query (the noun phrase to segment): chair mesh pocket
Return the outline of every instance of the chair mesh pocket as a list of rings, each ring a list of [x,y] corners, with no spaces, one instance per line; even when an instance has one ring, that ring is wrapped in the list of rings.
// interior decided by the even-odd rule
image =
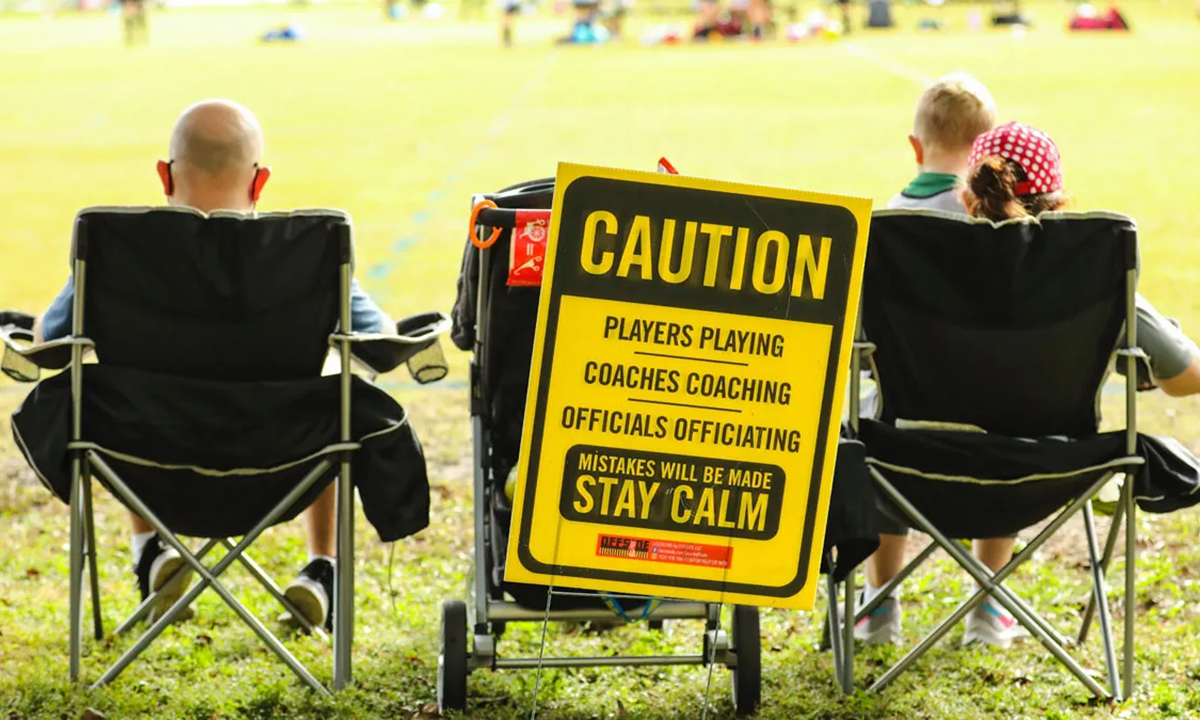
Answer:
[[[40,378],[40,371],[38,366],[11,348],[5,347],[3,357],[0,361],[0,367],[7,376],[19,382],[35,382]]]
[[[419,351],[407,360],[407,367],[413,378],[420,384],[427,384],[440,380],[446,376],[449,368],[439,341],[435,341],[427,347]]]

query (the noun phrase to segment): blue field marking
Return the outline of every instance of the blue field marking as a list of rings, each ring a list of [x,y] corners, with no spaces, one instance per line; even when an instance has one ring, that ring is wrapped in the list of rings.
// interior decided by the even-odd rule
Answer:
[[[425,239],[426,228],[436,216],[439,205],[456,191],[461,180],[491,151],[494,142],[500,138],[509,126],[513,115],[546,80],[557,57],[552,54],[549,61],[542,64],[510,98],[509,102],[492,120],[485,133],[485,140],[477,146],[437,185],[427,194],[423,203],[409,217],[407,225],[411,232],[391,242],[387,256],[367,269],[366,278],[371,284],[371,295],[382,306],[386,306],[392,295],[390,279],[406,253]],[[380,385],[386,389],[461,390],[468,386],[463,380],[448,380],[424,386],[414,382],[384,382]]]
[[[394,264],[394,261],[385,261],[376,264],[370,267],[367,272],[367,279],[374,281],[379,281],[385,279],[390,273]]]
[[[410,235],[401,238],[394,242],[391,248],[391,252],[396,255],[402,254],[410,247],[418,242],[419,238],[414,235]]]
[[[370,267],[367,272],[367,278],[373,283],[380,283],[372,291],[377,301],[390,296],[390,290],[384,283],[395,269],[401,256],[424,239],[424,229],[436,216],[437,206],[453,192],[466,173],[480,163],[482,158],[491,151],[493,144],[509,127],[512,116],[546,80],[554,64],[555,56],[551,55],[550,61],[542,64],[510,98],[509,103],[495,116],[485,132],[485,140],[475,147],[444,180],[428,193],[423,204],[412,213],[407,223],[412,230],[409,234],[394,241],[390,247],[390,256]]]
[[[432,218],[434,214],[432,210],[428,208],[423,208],[414,213],[410,221],[413,225],[422,225],[428,222]]]

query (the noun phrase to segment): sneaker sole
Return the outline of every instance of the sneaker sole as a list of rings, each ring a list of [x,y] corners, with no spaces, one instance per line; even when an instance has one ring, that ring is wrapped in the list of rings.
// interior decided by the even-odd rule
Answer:
[[[990,632],[969,631],[964,633],[962,643],[962,647],[966,648],[975,645],[985,645],[989,647],[1002,650],[1010,649],[1012,642],[1011,638],[1001,638]]]
[[[872,633],[863,633],[855,632],[855,642],[862,645],[899,645],[901,639],[899,635],[887,629],[882,629]]]
[[[193,571],[182,557],[174,557],[165,561],[155,578],[159,582],[151,589],[158,593],[153,609],[148,621],[152,624],[165,614],[183,595],[190,585]],[[195,615],[193,610],[190,606],[183,610],[176,619],[177,622],[190,619]],[[181,569],[176,577],[171,576]]]
[[[324,626],[326,609],[317,593],[319,586],[314,582],[304,577],[296,579],[285,591],[284,596],[301,614],[310,625],[320,627]],[[295,624],[300,625],[289,613],[285,613],[285,622],[288,618]]]
[[[964,633],[961,647],[967,647],[971,645],[981,643],[997,649],[1006,650],[1010,648],[1014,641],[1030,636],[1023,626],[1017,625],[1009,630],[1005,631],[1003,635],[997,633],[990,625],[985,624],[980,628],[968,628]]]

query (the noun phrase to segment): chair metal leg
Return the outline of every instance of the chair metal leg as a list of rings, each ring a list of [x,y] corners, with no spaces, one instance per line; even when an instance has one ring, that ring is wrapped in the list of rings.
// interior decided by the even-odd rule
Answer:
[[[324,629],[310,623],[286,597],[284,592],[264,570],[248,554],[242,553],[237,556],[238,560],[283,607],[306,631],[317,635],[323,639],[328,639]],[[230,539],[224,539],[220,542],[229,550],[233,549],[234,545]]]
[[[340,455],[340,466],[337,478],[336,507],[336,543],[337,561],[335,567],[334,614],[333,682],[335,692],[342,689],[352,681],[352,659],[354,596],[354,565],[355,561],[354,542],[354,488],[351,476],[351,453],[343,451]],[[340,389],[340,438],[343,443],[349,442],[352,434],[352,386],[351,345],[348,339],[343,339],[339,347],[341,358]],[[341,264],[340,292],[339,296],[340,324],[343,331],[352,327],[351,301],[352,269],[348,260]],[[349,227],[343,226],[345,247],[348,247]]]
[[[90,591],[93,619],[94,640],[102,640],[104,635],[98,577],[97,554],[95,535],[91,479],[87,463],[83,463],[81,470],[81,486],[83,502],[84,529],[86,540],[86,557],[89,569],[90,583]]]
[[[235,598],[217,579],[236,559],[250,545],[308,490],[310,486],[330,468],[328,461],[321,461],[224,557],[210,569],[202,564],[108,466],[95,452],[88,452],[88,459],[99,473],[107,479],[114,492],[158,531],[161,540],[173,547],[202,579],[191,588],[127,651],[105,673],[93,687],[99,687],[112,681],[202,592],[210,586],[283,662],[309,687],[325,696],[330,694],[268,629]]]
[[[1123,485],[1122,501],[1125,507],[1125,541],[1126,545],[1124,615],[1123,699],[1131,698],[1135,692],[1134,679],[1134,653],[1135,631],[1134,625],[1137,603],[1135,582],[1136,568],[1136,508],[1134,492],[1134,476],[1132,472],[1126,472]],[[1127,267],[1125,289],[1126,312],[1125,345],[1118,353],[1123,354],[1126,364],[1125,452],[1128,457],[1138,455],[1137,389],[1134,380],[1136,376],[1138,343],[1137,294],[1137,268]]]
[[[72,461],[71,482],[69,502],[69,678],[73,683],[79,680],[81,661],[82,626],[83,536],[81,481],[81,460],[77,457]]]
[[[352,655],[354,602],[353,593],[355,554],[353,544],[354,502],[354,491],[351,479],[351,470],[349,461],[343,461],[337,482],[337,554],[334,603],[334,691],[343,689],[352,679]]]
[[[1133,492],[1133,476],[1127,474],[1124,485],[1124,502],[1126,507],[1125,526],[1125,540],[1126,544],[1125,573],[1123,685],[1124,692],[1123,699],[1132,698],[1134,691],[1134,651],[1135,631],[1134,624],[1137,603],[1136,596],[1135,577],[1137,548],[1136,547],[1136,507]]]
[[[1100,569],[1102,574],[1106,574],[1110,566],[1123,520],[1125,508],[1123,502],[1118,502],[1112,518],[1112,523],[1107,537],[1103,554],[1100,561]],[[1077,644],[1081,645],[1085,643],[1095,614],[1096,602],[1094,595],[1089,595],[1088,604],[1085,610],[1077,640]]]
[[[1107,479],[1103,477],[1062,512],[1020,553],[994,575],[959,544],[949,539],[935,527],[901,494],[885,478],[872,468],[871,472],[878,486],[916,523],[918,528],[927,533],[969,573],[980,586],[968,601],[959,607],[952,616],[880,678],[870,689],[877,690],[884,688],[943,636],[954,625],[990,593],[1097,697],[1107,697],[1107,692],[1040,626],[1020,604],[1012,602],[1010,593],[999,585],[1020,563],[1024,561],[1085,504]]]
[[[852,695],[854,688],[854,672],[855,640],[854,635],[855,621],[855,577],[852,571],[847,576],[844,582],[844,609],[842,613],[842,633],[843,667],[841,675],[843,693]]]
[[[1039,615],[1033,607],[1021,597],[1004,586],[998,585],[991,593],[994,597],[998,594],[1004,594],[1009,601],[1016,604],[1022,608],[1047,636],[1051,637],[1059,645],[1065,647],[1069,641],[1043,618]],[[980,562],[979,567],[984,570],[990,576],[994,574]]]
[[[830,574],[826,577],[827,591],[827,615],[823,635],[827,638],[829,646],[832,650],[835,677],[840,687],[844,687],[844,662],[838,589],[838,585]]]
[[[819,640],[818,649],[823,652],[833,650],[833,647],[830,628],[830,619],[834,616],[832,615],[833,605],[829,602],[828,591],[826,592],[826,608],[827,612],[826,616],[821,623],[821,635]]]
[[[328,692],[314,676],[290,653],[285,646],[216,579],[235,560],[228,554],[210,570],[196,561],[192,566],[202,579],[195,585],[127,651],[92,687],[98,688],[111,682],[173,622],[182,610],[192,603],[198,595],[210,586],[254,633],[307,685],[314,690],[327,696]],[[195,560],[180,544],[176,549],[185,560]],[[172,536],[164,536],[163,540],[175,547]]]
[[[1090,500],[1084,505],[1083,514],[1089,557],[1093,578],[1093,598],[1099,610],[1099,622],[1103,641],[1107,674],[1111,694],[1119,699],[1122,695],[1111,629],[1105,576],[1100,559],[1100,553],[1096,537],[1092,504]]]

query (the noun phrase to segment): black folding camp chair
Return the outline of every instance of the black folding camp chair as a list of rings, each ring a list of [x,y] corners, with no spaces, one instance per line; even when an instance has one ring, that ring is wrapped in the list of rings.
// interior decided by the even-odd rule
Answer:
[[[944,549],[981,587],[916,647],[874,682],[872,691],[886,687],[990,594],[1097,696],[1128,697],[1134,685],[1135,476],[1146,481],[1137,426],[1135,382],[1127,383],[1125,429],[1099,434],[1099,395],[1115,354],[1131,378],[1143,353],[1138,349],[1135,307],[1138,261],[1135,224],[1128,218],[1110,213],[1055,213],[997,224],[931,211],[879,211],[873,215],[863,289],[860,336],[851,374],[851,397],[858,397],[860,363],[868,361],[882,397],[879,418],[860,418],[857,403],[851,403],[851,423],[865,445],[869,470],[887,508],[934,539],[872,602],[858,608],[855,620],[865,617],[937,547]],[[1107,672],[1105,688],[1067,653],[1068,641],[1003,582],[1069,519],[1082,511]],[[1123,678],[1119,673],[1104,580],[1123,519],[1126,534]],[[1053,517],[1004,568],[994,574],[954,539],[1003,537]],[[1112,477],[1123,474],[1123,496],[1103,551],[1098,547],[1091,500]],[[1090,609],[1080,633],[1081,640],[1092,618]]]
[[[296,516],[337,477],[337,556],[333,617],[333,688],[340,689],[350,681],[353,626],[354,489],[362,496],[365,514],[386,542],[410,535],[428,525],[429,493],[422,450],[402,408],[384,392],[351,372],[354,355],[380,373],[408,361],[417,379],[438,379],[445,369],[427,366],[450,319],[439,312],[408,319],[400,337],[349,333],[353,250],[349,217],[334,210],[252,215],[173,208],[84,209],[76,219],[71,257],[75,303],[70,337],[34,346],[28,322],[17,319],[0,332],[5,346],[4,372],[17,379],[34,381],[42,368],[68,370],[40,382],[13,418],[14,439],[44,485],[70,505],[70,679],[80,676],[84,561],[88,560],[95,638],[102,639],[91,487],[92,474],[124,504],[147,520],[200,578],[95,684],[109,683],[209,586],[311,689],[329,692],[217,578],[238,561],[307,629],[317,633],[245,551],[266,528]],[[123,633],[148,614],[157,598],[152,594],[116,632]],[[332,345],[340,357],[337,375],[320,376]],[[178,534],[210,539],[193,555]],[[219,544],[228,551],[210,568],[200,561]],[[85,353],[94,350],[99,362],[84,364]]]

